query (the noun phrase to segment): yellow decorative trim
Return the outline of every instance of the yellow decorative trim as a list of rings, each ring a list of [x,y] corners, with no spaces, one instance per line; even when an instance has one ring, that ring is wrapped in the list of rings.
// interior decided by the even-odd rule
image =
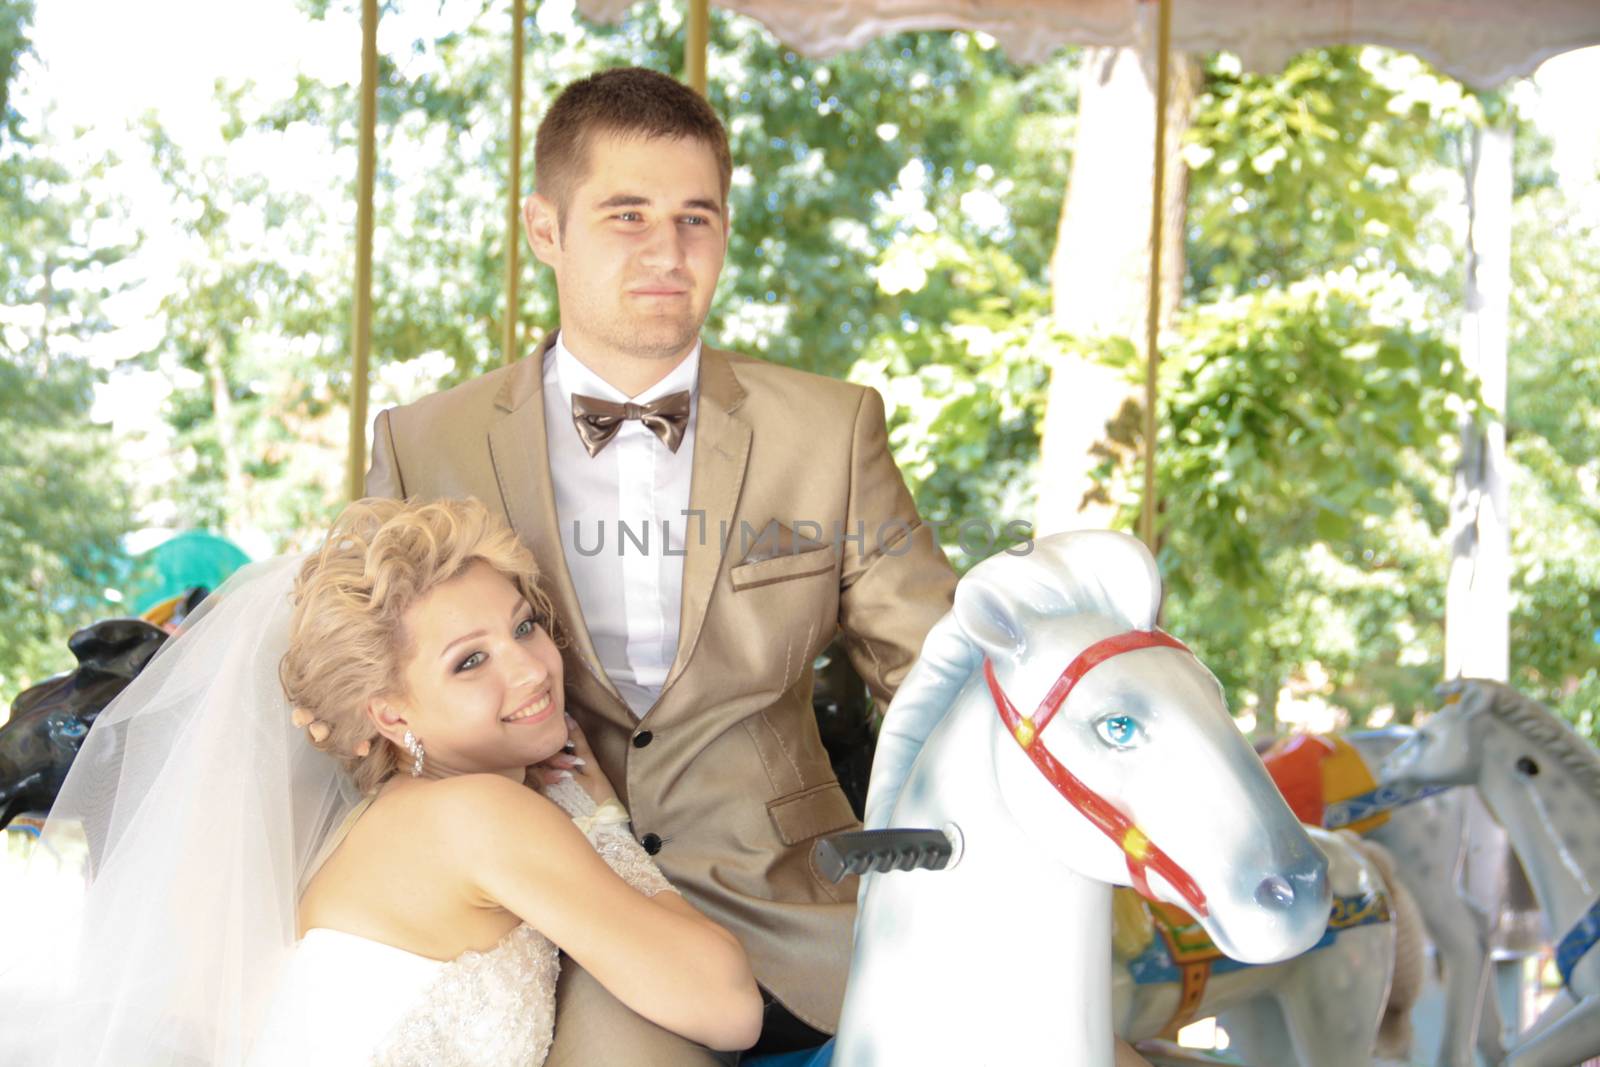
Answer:
[[[1122,848],[1129,858],[1136,862],[1142,862],[1148,854],[1151,840],[1136,827],[1131,827],[1126,833],[1122,842]]]
[[[1371,923],[1380,923],[1392,921],[1392,914],[1387,894],[1378,891],[1361,896],[1336,896],[1332,904],[1328,926],[1329,930],[1337,931]]]
[[[1022,718],[1018,723],[1014,731],[1015,738],[1024,749],[1028,749],[1036,738],[1036,730],[1031,718]]]

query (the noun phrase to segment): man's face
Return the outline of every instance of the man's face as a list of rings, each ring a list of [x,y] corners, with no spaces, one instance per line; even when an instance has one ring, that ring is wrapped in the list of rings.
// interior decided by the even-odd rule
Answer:
[[[710,148],[697,140],[601,136],[590,145],[585,177],[570,196],[563,228],[556,225],[554,204],[541,195],[530,198],[525,215],[535,254],[556,271],[563,331],[568,347],[583,357],[676,360],[693,347],[707,313],[728,247],[727,215],[715,156]]]

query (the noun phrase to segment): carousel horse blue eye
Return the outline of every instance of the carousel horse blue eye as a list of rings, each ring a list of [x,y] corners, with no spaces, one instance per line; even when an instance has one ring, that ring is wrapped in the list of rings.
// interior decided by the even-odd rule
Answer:
[[[68,720],[60,724],[59,733],[68,738],[82,738],[88,731],[88,726],[79,720]]]
[[[1138,738],[1141,731],[1137,723],[1131,716],[1124,714],[1114,714],[1101,719],[1096,725],[1096,732],[1106,743],[1118,748],[1126,748],[1132,746]]]

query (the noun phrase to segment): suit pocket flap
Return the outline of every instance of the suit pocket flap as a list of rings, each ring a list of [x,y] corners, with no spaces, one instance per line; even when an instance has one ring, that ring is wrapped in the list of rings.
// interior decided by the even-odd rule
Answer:
[[[820,835],[857,826],[857,819],[844,793],[834,781],[768,802],[767,808],[780,837],[786,845],[792,846]]]
[[[730,571],[730,578],[736,591],[788,580],[826,573],[836,569],[837,557],[831,544],[821,548],[792,555],[783,555],[760,561],[740,564]]]

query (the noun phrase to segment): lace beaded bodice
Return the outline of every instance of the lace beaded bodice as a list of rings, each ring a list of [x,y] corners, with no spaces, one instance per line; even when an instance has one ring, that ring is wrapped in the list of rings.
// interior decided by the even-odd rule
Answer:
[[[513,1067],[536,1067],[545,1061],[553,1036],[558,950],[549,939],[525,923],[515,928],[491,950],[466,953],[445,965],[419,1002],[403,1018],[373,1059],[373,1067]],[[571,815],[609,866],[638,890],[650,895],[672,888],[627,829],[627,813],[610,802],[599,809],[578,783],[567,779],[542,791]]]
[[[354,935],[328,930],[311,930],[300,944],[252,1058],[250,1067],[344,1067],[363,1062],[373,1067],[540,1067],[553,1039],[558,948],[536,929],[522,923],[489,950],[465,953],[450,961],[433,960]],[[578,783],[567,779],[541,791],[570,814],[609,866],[640,892],[650,895],[672,888],[630,833],[626,812],[613,801],[598,808]]]

